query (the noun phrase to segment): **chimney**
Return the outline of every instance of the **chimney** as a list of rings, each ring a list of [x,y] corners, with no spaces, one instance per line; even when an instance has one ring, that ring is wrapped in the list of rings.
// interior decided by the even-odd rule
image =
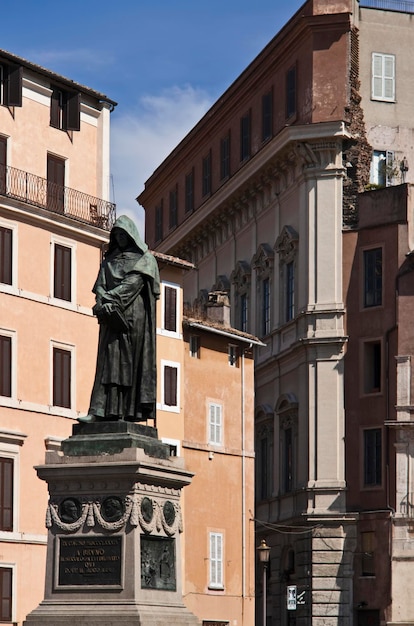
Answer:
[[[207,312],[207,319],[213,322],[221,324],[225,327],[230,327],[230,305],[228,293],[225,291],[214,291],[208,293]]]

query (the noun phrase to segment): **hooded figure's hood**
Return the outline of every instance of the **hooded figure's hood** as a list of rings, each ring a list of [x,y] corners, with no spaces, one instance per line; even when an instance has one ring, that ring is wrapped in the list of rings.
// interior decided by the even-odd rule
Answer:
[[[116,247],[116,243],[113,237],[112,231],[116,228],[121,229],[127,233],[129,237],[133,240],[135,244],[142,253],[147,252],[148,248],[146,244],[141,238],[139,234],[138,230],[134,222],[127,215],[122,215],[117,218],[112,228],[111,232],[108,252],[110,252]]]

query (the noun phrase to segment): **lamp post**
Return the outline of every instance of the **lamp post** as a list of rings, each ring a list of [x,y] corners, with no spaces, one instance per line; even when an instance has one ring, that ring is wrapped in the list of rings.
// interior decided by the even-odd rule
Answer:
[[[267,575],[267,569],[269,561],[270,553],[270,548],[267,544],[265,539],[262,539],[260,545],[257,549],[259,556],[259,560],[263,565],[263,626],[266,626],[267,616],[267,601],[266,597]]]

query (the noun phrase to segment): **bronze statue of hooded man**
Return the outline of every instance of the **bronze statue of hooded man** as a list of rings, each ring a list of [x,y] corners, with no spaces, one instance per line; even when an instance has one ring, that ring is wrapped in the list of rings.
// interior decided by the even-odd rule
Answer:
[[[97,300],[93,309],[100,326],[96,371],[88,415],[78,419],[82,422],[114,420],[141,421],[155,417],[156,403],[156,302],[160,294],[159,270],[156,260],[140,237],[134,222],[126,216],[119,216],[111,230],[109,245],[93,288]]]

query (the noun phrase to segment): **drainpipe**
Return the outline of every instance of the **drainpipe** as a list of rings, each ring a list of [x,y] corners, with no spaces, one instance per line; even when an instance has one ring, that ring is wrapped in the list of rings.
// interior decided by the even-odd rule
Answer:
[[[241,350],[241,441],[242,463],[242,625],[244,625],[244,613],[246,594],[246,492],[246,456],[245,433],[246,428],[245,421],[246,417],[245,404],[245,352],[251,349],[253,344],[251,342],[248,347]]]

